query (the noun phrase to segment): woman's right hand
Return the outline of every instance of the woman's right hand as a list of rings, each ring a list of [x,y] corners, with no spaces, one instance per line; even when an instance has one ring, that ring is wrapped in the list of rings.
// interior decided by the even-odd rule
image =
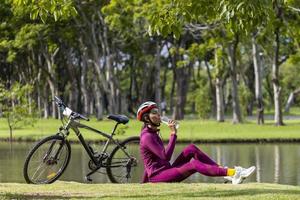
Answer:
[[[170,128],[171,132],[171,134],[177,134],[176,123],[176,121],[171,119],[168,123],[168,127]]]

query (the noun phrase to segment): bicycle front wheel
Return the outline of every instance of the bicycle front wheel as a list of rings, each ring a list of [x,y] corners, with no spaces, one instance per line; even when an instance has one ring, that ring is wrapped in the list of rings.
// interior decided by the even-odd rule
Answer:
[[[139,148],[140,137],[130,137],[121,143],[120,146],[115,147],[107,161],[107,174],[111,182],[116,183],[137,183],[141,182],[142,177],[144,168],[141,160]]]
[[[27,183],[40,184],[47,184],[52,183],[58,179],[62,175],[68,164],[70,160],[71,152],[71,148],[69,142],[63,137],[58,135],[54,135],[43,139],[35,145],[28,155],[25,161],[23,171],[24,177]]]

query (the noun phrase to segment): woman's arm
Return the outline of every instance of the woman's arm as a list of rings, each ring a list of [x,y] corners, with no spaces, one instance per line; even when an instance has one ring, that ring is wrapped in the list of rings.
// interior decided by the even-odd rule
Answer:
[[[170,129],[171,133],[170,137],[169,142],[166,148],[166,156],[169,162],[174,151],[177,135],[176,122],[175,120],[169,120],[168,125]]]
[[[166,157],[169,162],[171,158],[175,148],[176,141],[177,135],[173,133],[171,133],[168,145],[167,146],[165,151],[166,153]]]

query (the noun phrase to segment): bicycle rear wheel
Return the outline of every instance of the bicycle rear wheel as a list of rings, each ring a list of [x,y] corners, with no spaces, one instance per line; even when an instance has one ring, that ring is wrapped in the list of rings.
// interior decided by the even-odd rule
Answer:
[[[116,146],[113,150],[109,157],[107,161],[107,174],[111,182],[116,183],[137,183],[141,182],[142,177],[144,168],[141,160],[139,148],[140,137],[130,137],[121,143],[120,146]]]
[[[71,148],[69,142],[63,137],[58,135],[54,135],[43,139],[35,145],[28,155],[26,159],[24,164],[23,171],[24,177],[27,183],[40,184],[47,184],[52,183],[58,179],[62,174],[66,168],[70,160],[71,152]]]

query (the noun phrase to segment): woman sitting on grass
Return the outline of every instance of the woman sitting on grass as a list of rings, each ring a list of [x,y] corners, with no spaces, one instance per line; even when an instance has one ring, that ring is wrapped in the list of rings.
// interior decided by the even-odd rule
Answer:
[[[200,173],[207,176],[223,176],[228,180],[232,181],[232,184],[239,184],[256,170],[254,166],[245,169],[239,166],[234,168],[227,168],[219,165],[193,144],[188,145],[181,153],[171,165],[169,162],[173,153],[177,136],[177,131],[175,127],[175,120],[170,120],[168,124],[170,131],[170,141],[165,149],[163,143],[159,135],[159,128],[161,121],[161,119],[158,108],[156,103],[148,101],[142,104],[137,111],[137,120],[144,122],[144,125],[141,132],[140,148],[141,156],[143,160],[145,169],[143,182],[180,182],[196,172]]]

